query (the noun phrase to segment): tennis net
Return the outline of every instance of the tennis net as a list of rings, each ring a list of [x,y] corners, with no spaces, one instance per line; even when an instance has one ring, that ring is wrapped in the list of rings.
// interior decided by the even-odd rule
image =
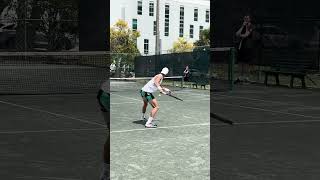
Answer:
[[[233,90],[234,82],[234,70],[236,58],[235,55],[235,48],[231,47],[222,47],[218,48],[211,48],[210,51],[210,61],[211,59],[209,74],[210,72],[211,81],[210,85],[211,85],[210,89],[214,91],[228,91]]]
[[[152,79],[152,77],[141,77],[137,78],[110,78],[110,91],[113,92],[138,92],[146,83]],[[172,91],[177,91],[182,89],[184,84],[183,77],[181,76],[174,76],[170,77],[165,77],[161,85],[162,85],[167,88],[168,88]]]
[[[96,93],[100,86],[100,84],[108,78],[110,54],[109,56],[107,52],[4,52],[0,54],[0,94],[58,94],[81,93]]]

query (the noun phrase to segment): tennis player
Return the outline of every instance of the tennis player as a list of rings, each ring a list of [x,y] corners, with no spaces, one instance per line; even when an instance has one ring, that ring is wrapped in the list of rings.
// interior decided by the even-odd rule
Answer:
[[[109,180],[110,178],[110,133],[110,89],[109,91],[110,87],[109,80],[108,80],[103,83],[102,84],[99,91],[97,96],[98,100],[104,119],[108,129],[107,130],[107,134],[106,141],[104,145],[103,156],[103,162],[104,160],[102,175],[101,173],[100,180]]]
[[[155,116],[159,109],[159,105],[152,93],[156,92],[158,89],[162,94],[166,94],[170,92],[170,90],[161,86],[162,81],[164,77],[168,74],[169,70],[167,67],[164,67],[161,72],[162,73],[158,74],[151,79],[140,91],[141,96],[143,100],[142,115],[142,120],[146,120],[145,128],[155,128],[158,126],[157,125],[153,123]],[[147,121],[145,116],[145,112],[149,102],[152,107],[154,109],[152,109],[149,117]]]

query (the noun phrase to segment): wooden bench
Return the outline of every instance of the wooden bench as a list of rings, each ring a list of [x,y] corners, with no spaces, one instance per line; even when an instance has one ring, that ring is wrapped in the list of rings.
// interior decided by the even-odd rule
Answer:
[[[295,78],[300,79],[302,88],[306,88],[306,84],[305,79],[307,72],[311,67],[309,66],[313,66],[307,61],[292,61],[288,59],[278,59],[271,64],[271,65],[269,70],[262,70],[265,74],[265,79],[263,84],[268,85],[268,78],[269,76],[273,76],[275,77],[276,85],[280,85],[279,75],[291,76],[290,77],[290,87],[293,88]]]
[[[206,85],[210,84],[209,83],[209,78],[203,75],[199,75],[201,76],[191,76],[190,78],[190,82],[192,82],[192,87],[198,88],[198,85],[200,85],[200,88],[204,87],[202,88],[206,89]]]

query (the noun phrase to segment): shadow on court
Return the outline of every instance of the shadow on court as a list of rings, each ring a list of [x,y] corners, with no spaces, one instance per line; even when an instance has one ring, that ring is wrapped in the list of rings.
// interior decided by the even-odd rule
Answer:
[[[141,120],[136,120],[138,121],[133,121],[133,123],[143,125],[145,125],[145,121]]]
[[[280,87],[268,87],[257,85],[240,85],[232,92],[226,93],[211,92],[211,111],[235,122],[233,126],[220,123],[216,119],[211,119],[211,134],[213,151],[212,166],[212,174],[213,179],[262,180],[276,179],[287,180],[316,179],[320,179],[320,146],[318,138],[320,135],[320,102],[319,100],[320,94],[319,90],[292,89]]]
[[[152,129],[148,129],[144,127],[144,123],[141,119],[141,110],[143,103],[138,91],[115,92],[111,94],[111,179],[192,179],[196,180],[203,179],[210,179],[209,150],[209,91],[193,90],[182,90],[176,92],[176,95],[184,100],[183,102],[164,95],[160,96],[156,93],[154,94],[159,103],[160,109],[156,117],[155,123],[158,124],[158,128]],[[151,109],[149,104],[146,114],[148,118]]]
[[[2,170],[0,173],[1,179],[26,179],[30,180],[39,179],[59,179],[70,180],[81,179],[85,180],[92,179],[98,179],[101,173],[102,161],[102,151],[106,136],[106,128],[101,114],[96,101],[96,95],[82,95],[40,95],[34,96],[30,95],[8,96],[0,96],[0,112],[1,116],[0,129],[0,140],[1,144],[0,153],[0,166]]]

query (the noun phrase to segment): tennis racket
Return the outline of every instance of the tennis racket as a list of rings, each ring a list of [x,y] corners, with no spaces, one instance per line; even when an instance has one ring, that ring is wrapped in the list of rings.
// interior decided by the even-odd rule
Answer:
[[[175,96],[170,93],[167,94],[167,95],[178,100],[183,101],[183,100]]]
[[[178,100],[183,101],[181,98],[179,98],[172,94],[172,93],[169,89],[165,88],[164,89],[166,93],[165,95],[167,95]]]

